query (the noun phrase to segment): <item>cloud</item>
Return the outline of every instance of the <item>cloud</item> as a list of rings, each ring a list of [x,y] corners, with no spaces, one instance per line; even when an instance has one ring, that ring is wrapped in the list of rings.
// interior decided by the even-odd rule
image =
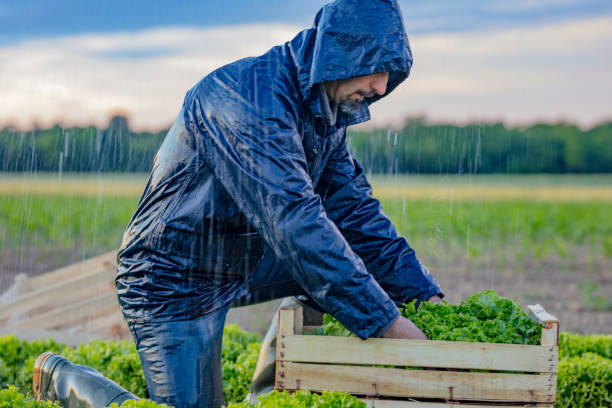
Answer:
[[[510,2],[506,0],[497,0],[495,1],[489,1],[484,5],[485,9],[496,12],[513,12],[522,11],[545,10],[551,10],[551,8],[566,8],[574,6],[580,6],[585,0],[515,0]]]
[[[493,120],[500,119],[516,123],[526,123],[538,120],[554,121],[567,120],[590,126],[604,119],[612,119],[612,53],[612,17],[592,19],[552,24],[536,27],[483,32],[426,35],[412,37],[411,42],[415,56],[415,64],[410,78],[391,95],[372,107],[373,115],[379,118],[379,122],[398,124],[408,114],[424,113],[433,118],[463,122],[471,120]]]
[[[270,25],[257,24],[203,29],[189,28],[167,28],[110,34],[93,34],[63,37],[51,40],[36,40],[13,46],[0,47],[0,123],[11,122],[25,127],[33,120],[42,125],[49,125],[61,120],[67,123],[91,123],[106,125],[109,112],[118,110],[129,113],[135,127],[154,129],[170,125],[180,107],[185,92],[203,76],[220,66],[240,58],[263,53],[271,47],[293,37],[302,27],[278,24]]]
[[[252,24],[211,28],[164,28],[129,32],[67,36],[50,40],[33,40],[17,45],[0,47],[0,123],[12,122],[27,127],[34,118],[40,125],[50,125],[61,119],[67,124],[80,123],[106,125],[109,112],[119,110],[130,114],[132,125],[138,128],[157,129],[170,125],[180,107],[185,92],[203,76],[222,65],[243,57],[261,54],[272,46],[291,39],[302,27],[278,24]],[[503,29],[495,31],[410,36],[416,62],[410,78],[388,97],[372,106],[373,124],[400,123],[405,116],[424,113],[432,117],[462,122],[472,119],[501,119],[518,122],[564,118],[587,126],[612,115],[612,54],[612,17],[604,17],[525,28]]]

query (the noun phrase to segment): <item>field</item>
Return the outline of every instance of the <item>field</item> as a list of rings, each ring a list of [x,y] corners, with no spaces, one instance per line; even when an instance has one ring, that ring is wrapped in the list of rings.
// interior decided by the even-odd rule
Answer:
[[[585,333],[612,333],[612,223],[612,176],[485,176],[463,175],[456,176],[371,176],[375,196],[381,198],[385,211],[441,284],[451,302],[456,302],[476,291],[491,288],[524,304],[538,301],[560,318],[563,330]],[[8,286],[18,272],[35,274],[115,248],[144,188],[147,175],[76,175],[38,174],[34,176],[0,174],[0,289]],[[273,306],[265,305],[233,313],[234,320],[249,330],[264,330]]]

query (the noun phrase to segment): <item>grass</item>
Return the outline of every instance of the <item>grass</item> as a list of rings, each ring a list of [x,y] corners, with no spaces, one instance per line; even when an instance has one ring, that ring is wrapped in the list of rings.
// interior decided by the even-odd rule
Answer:
[[[612,176],[372,176],[370,180],[386,212],[417,253],[418,258],[424,262],[448,291],[449,299],[457,301],[475,291],[494,288],[505,295],[529,302],[547,302],[565,323],[567,328],[583,333],[608,332],[610,307],[609,296],[612,259]],[[6,265],[8,273],[27,272],[35,265],[42,272],[119,247],[123,232],[135,209],[148,175],[130,175],[64,174],[60,180],[57,174],[13,175],[0,174],[0,269]],[[256,317],[245,312],[241,319],[251,325]],[[248,327],[266,329],[268,318]],[[577,309],[582,311],[579,319],[575,319]],[[593,317],[583,311],[595,311]]]
[[[474,257],[490,252],[512,250],[517,257],[526,256],[538,259],[550,255],[570,257],[585,249],[591,257],[612,257],[612,176],[538,176],[371,176],[376,196],[380,197],[386,212],[413,247],[436,253],[448,251]],[[118,248],[123,231],[135,209],[147,175],[82,175],[68,174],[59,179],[57,174],[39,174],[32,176],[2,174],[0,180],[0,249],[30,245],[49,251],[61,251],[78,246],[91,253]]]
[[[375,175],[370,177],[374,190],[374,195],[382,199],[406,199],[411,200],[425,199],[439,201],[497,201],[516,200],[546,202],[612,202],[612,176],[608,175],[525,175],[515,176],[493,175],[449,175],[445,176],[429,175]]]
[[[385,199],[383,203],[383,207],[402,235],[406,236],[412,247],[443,251],[462,252],[469,257],[476,257],[489,253],[497,254],[501,252],[510,250],[514,256],[541,259],[550,255],[565,258],[576,256],[586,248],[591,256],[612,257],[612,205],[605,205],[595,202],[558,202],[492,201],[459,201],[411,200]]]
[[[392,183],[411,186],[427,185],[450,186],[516,186],[524,188],[528,188],[532,186],[557,186],[568,187],[591,186],[612,188],[612,175],[608,174],[590,174],[586,175],[578,174],[531,174],[511,175],[495,174],[487,175],[465,174],[431,175],[396,174],[376,174],[372,175],[368,175],[368,179],[375,185],[383,183],[387,184]]]
[[[118,248],[124,230],[137,205],[137,198],[132,197],[43,195],[2,195],[0,199],[0,249],[33,246],[37,247],[44,253],[59,251],[71,251],[75,248],[82,248],[83,256],[92,255],[101,251]]]
[[[70,174],[64,174],[60,177],[57,173],[32,173],[28,174],[16,173],[0,173],[0,196],[15,196],[19,195],[28,196],[86,196],[109,197],[134,197],[138,198],[143,191],[147,178],[146,174],[118,174],[112,173],[102,174],[96,173]]]
[[[602,201],[612,203],[612,175],[522,175],[518,176],[496,175],[370,175],[369,179],[374,187],[375,195],[382,199],[428,199],[440,201],[463,201],[520,199],[530,201]],[[91,173],[77,174],[71,173],[63,174],[61,179],[57,173],[35,173],[31,174],[13,173],[0,173],[0,195],[77,195],[121,197],[138,197],[142,192],[147,178],[147,174],[118,174],[114,173],[106,174]]]

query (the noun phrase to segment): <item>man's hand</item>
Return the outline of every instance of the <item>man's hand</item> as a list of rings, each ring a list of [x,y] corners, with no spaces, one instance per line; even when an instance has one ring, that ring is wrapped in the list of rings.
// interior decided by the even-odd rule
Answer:
[[[400,316],[391,326],[381,337],[386,338],[409,339],[414,339],[427,340],[427,336],[410,320],[404,317]],[[428,299],[429,302],[436,303],[442,303],[442,299],[438,295],[434,295]]]
[[[442,299],[437,295],[434,295],[428,299],[429,302],[434,303],[442,303]]]
[[[402,316],[400,316],[382,336],[384,338],[408,339],[412,339],[427,340],[427,336],[410,320]]]

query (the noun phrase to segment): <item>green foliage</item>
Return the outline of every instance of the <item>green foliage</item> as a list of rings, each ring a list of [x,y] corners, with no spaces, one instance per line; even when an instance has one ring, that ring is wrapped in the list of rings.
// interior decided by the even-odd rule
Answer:
[[[423,303],[415,311],[415,302],[408,303],[401,314],[413,321],[430,339],[523,344],[540,344],[541,328],[524,313],[519,305],[490,291],[475,294],[459,305]],[[555,406],[561,408],[581,407],[586,408],[612,407],[612,335],[596,335],[582,336],[561,331],[559,341],[558,392]],[[323,325],[314,334],[344,336],[353,335],[330,315],[325,315]]]
[[[12,373],[9,367],[4,361],[1,357],[0,359],[0,390],[4,386],[10,383],[14,382],[15,381],[11,381],[10,377]]]
[[[251,344],[261,344],[261,337],[259,334],[245,331],[235,324],[227,324],[224,328],[223,339],[222,354],[223,360],[235,361],[238,356],[242,353],[245,347]]]
[[[224,397],[226,401],[240,401],[245,398],[249,390],[251,379],[252,379],[261,345],[261,339],[259,335],[255,333],[251,333],[241,330],[236,324],[230,324],[225,327],[222,346],[222,361]]]
[[[540,344],[541,332],[541,327],[527,316],[518,304],[507,298],[501,297],[491,290],[473,295],[458,305],[454,305],[446,303],[438,304],[423,301],[416,310],[416,300],[408,304],[401,311],[403,316],[413,321],[430,339],[436,340],[521,344]],[[353,335],[330,315],[324,315],[324,323],[314,334],[335,335]]]
[[[44,344],[34,347],[30,347],[29,351],[25,354],[23,359],[19,359],[16,363],[17,378],[13,383],[23,392],[28,392],[31,388],[34,363],[39,354],[45,351],[50,351],[60,354],[75,364],[85,365],[95,369],[108,378],[116,382],[124,388],[137,395],[148,397],[148,391],[138,355],[132,342],[128,341],[107,341],[93,340],[76,348],[50,344],[45,349]],[[25,349],[29,347],[28,342],[20,342]],[[36,344],[36,341],[29,344]]]
[[[74,348],[55,343],[51,340],[46,341],[24,342],[11,335],[0,338],[0,389],[14,383],[18,388],[3,389],[0,393],[0,408],[4,408],[2,395],[11,395],[6,399],[16,398],[20,401],[31,401],[25,395],[30,393],[31,387],[34,361],[41,353],[48,350],[61,354],[73,363],[89,366],[138,396],[148,396],[145,379],[134,344],[129,341],[106,341],[94,340]],[[248,392],[261,344],[260,335],[241,330],[237,325],[231,324],[225,327],[222,346],[224,396],[227,402],[234,402],[243,400]],[[351,402],[354,398],[347,394],[325,393],[322,396],[299,394],[292,403],[294,397],[277,397],[288,406],[302,407],[304,403],[310,401],[318,407],[357,407]],[[121,408],[144,408],[167,407],[147,400],[138,400],[123,404]],[[261,400],[267,401],[265,407],[273,407],[275,396]],[[26,405],[32,402],[28,402],[23,407],[50,407],[53,405]]]
[[[86,365],[97,370],[106,377],[114,381],[137,396],[148,397],[148,392],[146,382],[139,358],[133,341],[107,341],[93,340],[85,344],[80,345],[76,348],[66,348],[60,353],[74,364]]]
[[[355,335],[332,316],[327,313],[323,315],[323,324],[315,329],[314,334],[317,335],[340,336],[347,337],[354,337]]]
[[[381,129],[367,131],[349,131],[351,150],[369,172],[382,173],[567,173],[603,173],[612,171],[612,123],[605,123],[585,131],[571,124],[537,124],[527,128],[509,128],[500,123],[477,123],[461,126],[446,124],[429,124],[421,119],[410,119],[400,131]],[[62,171],[83,172],[147,172],[151,170],[152,161],[167,131],[138,133],[130,131],[126,118],[114,116],[107,129],[73,127],[68,129],[57,126],[25,132],[5,128],[0,130],[0,171],[58,171],[61,165]]]
[[[0,338],[0,408],[52,408],[60,405],[47,402],[36,402],[30,395],[33,362],[38,355],[47,350],[59,352],[74,363],[90,366],[137,395],[146,396],[146,385],[133,342],[93,341],[75,348],[67,347],[50,340],[26,342],[9,335]],[[561,408],[580,407],[608,407],[612,403],[612,335],[597,335],[583,336],[562,332],[559,341],[558,393],[556,406]],[[228,325],[224,331],[223,348],[223,382],[226,401],[230,402],[243,401],[231,404],[227,408],[315,407],[320,408],[345,407],[354,408],[365,406],[355,398],[346,393],[328,392],[318,395],[303,390],[293,394],[275,392],[261,397],[256,405],[252,406],[243,400],[249,388],[260,345],[260,335],[243,331],[237,325]],[[422,303],[418,311],[414,311],[414,303],[408,305],[406,314],[415,321],[420,321],[420,314],[426,317],[420,322],[449,325],[459,322],[477,327],[476,331],[460,331],[455,335],[442,335],[431,333],[431,338],[476,341],[488,339],[499,342],[518,341],[517,333],[522,333],[531,345],[536,340],[529,330],[507,331],[508,326],[523,326],[524,313],[519,312],[515,303],[498,296],[492,290],[474,295],[460,305],[434,305],[427,302]],[[327,314],[320,334],[347,335],[351,333]],[[121,408],[146,408],[167,407],[147,400],[125,402]],[[488,326],[477,326],[483,322],[495,320],[513,322],[504,328],[498,325]],[[470,317],[454,319],[452,313]],[[451,333],[456,329],[449,326],[446,330]]]
[[[585,257],[608,259],[612,256],[612,206],[594,202],[579,203],[543,202],[473,202],[385,199],[382,203],[385,211],[401,234],[407,238],[412,247],[420,249],[420,259],[442,259],[460,256],[472,258],[481,254],[490,254],[501,261],[516,262],[521,255],[533,262],[546,263],[552,255],[560,265],[567,263],[567,270],[584,266]],[[84,247],[83,252],[76,255],[85,257],[117,248],[125,228],[137,204],[137,197],[99,197],[50,195],[46,196],[0,195],[0,246],[19,248],[35,246],[44,254],[55,259],[63,254],[73,256],[76,248]],[[594,295],[591,299],[594,307],[602,307],[602,288],[592,290],[587,294],[585,287],[583,296]]]
[[[299,390],[290,395],[287,391],[280,392],[274,391],[265,395],[261,396],[256,404],[252,405],[245,401],[238,403],[229,404],[227,408],[318,408],[365,408],[366,405],[355,397],[347,393],[325,391],[321,394],[312,393],[306,390]]]
[[[558,368],[558,387],[557,400],[554,407],[563,408],[572,408],[576,407],[587,408],[599,408],[612,406],[612,360],[593,353],[585,353],[578,357],[574,357],[560,360]]]
[[[103,375],[138,396],[148,397],[146,382],[135,346],[132,341],[107,341],[93,340],[74,348],[59,344],[51,340],[27,342],[19,340],[15,335],[0,337],[0,389],[14,384],[21,393],[29,393],[32,386],[33,365],[37,357],[46,350],[60,354],[75,364],[85,365],[95,369]],[[224,395],[227,402],[243,400],[248,392],[261,344],[260,335],[241,330],[237,325],[227,325],[224,331],[222,350],[222,362]]]
[[[501,124],[478,123],[461,126],[446,124],[427,124],[423,119],[412,119],[399,131],[380,129],[369,131],[349,131],[351,151],[369,173],[429,173],[434,174],[481,173],[604,173],[612,171],[612,123],[602,124],[584,132],[572,124],[537,124],[527,128],[508,128]]]
[[[584,336],[565,332],[561,332],[559,338],[559,359],[568,358],[579,357],[585,354],[592,353],[608,359],[612,359],[612,335],[590,335]]]
[[[46,252],[78,247],[86,248],[81,256],[98,254],[100,250],[108,250],[119,247],[122,235],[137,204],[137,197],[66,196],[56,195],[39,196],[17,195],[0,195],[0,237],[4,236],[5,243],[0,242],[0,250],[3,245],[11,247],[35,246]]]
[[[562,259],[584,259],[585,247],[592,256],[610,257],[612,252],[608,247],[612,231],[612,212],[612,206],[594,202],[575,203],[567,202],[479,201],[445,201],[388,199],[382,201],[385,212],[391,219],[401,234],[407,238],[413,248],[421,248],[421,252],[431,250],[433,254],[422,255],[423,259],[445,256],[449,249],[472,258],[470,251],[480,254],[493,254],[497,258],[513,259],[522,253],[528,258],[541,260],[547,256],[555,256]]]
[[[64,345],[58,343],[51,339],[45,340],[38,340],[30,342],[22,341],[13,335],[0,337],[0,389],[10,385],[15,385],[20,390],[28,393],[32,386],[32,372],[35,359],[42,353],[46,351],[59,352],[64,349]]]
[[[414,322],[430,339],[456,341],[520,344],[540,344],[541,334],[541,327],[526,315],[520,305],[507,298],[501,297],[491,290],[480,293],[476,293],[458,305],[454,305],[446,303],[438,304],[423,301],[417,311],[415,307],[415,301],[405,305],[402,314]]]
[[[56,402],[42,401],[36,401],[36,399],[31,396],[22,394],[15,386],[10,386],[5,389],[0,389],[0,408],[61,408],[60,404]]]
[[[31,395],[22,393],[15,386],[10,386],[5,389],[0,389],[0,408],[60,408],[63,406],[58,402],[42,401],[38,401]],[[142,400],[128,400],[121,404],[121,408],[170,408],[167,404],[158,404],[149,400],[144,399]],[[119,408],[118,403],[113,403],[107,408]]]
[[[166,131],[155,133],[135,133],[130,131],[125,118],[115,117],[111,121],[107,129],[97,129],[92,126],[84,128],[75,127],[67,129],[57,126],[47,129],[37,129],[27,132],[5,129],[0,130],[0,171],[59,171],[61,165],[62,171],[85,172],[106,172],[110,171],[147,172],[151,170],[153,158],[160,145]]]
[[[607,297],[600,294],[600,284],[596,283],[589,279],[585,279],[584,281],[580,282],[581,300],[586,309],[591,310],[608,311],[612,311],[612,301]]]

